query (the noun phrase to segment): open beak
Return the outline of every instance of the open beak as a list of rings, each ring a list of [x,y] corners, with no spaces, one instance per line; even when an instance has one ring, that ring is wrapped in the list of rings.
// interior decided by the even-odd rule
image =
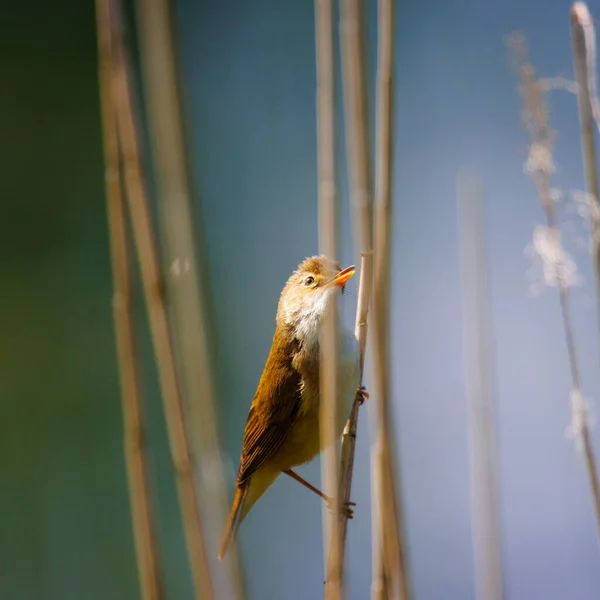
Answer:
[[[334,277],[328,283],[337,285],[343,287],[350,278],[354,275],[355,271],[355,266],[354,265],[347,267],[341,271]]]

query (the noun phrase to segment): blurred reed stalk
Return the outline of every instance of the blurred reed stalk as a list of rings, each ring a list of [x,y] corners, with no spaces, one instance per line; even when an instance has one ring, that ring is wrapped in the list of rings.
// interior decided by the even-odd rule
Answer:
[[[494,412],[493,369],[491,323],[491,309],[489,299],[486,260],[483,189],[480,180],[472,175],[460,172],[457,184],[461,268],[463,293],[463,310],[467,389],[468,394],[471,473],[471,510],[475,571],[476,597],[480,600],[500,600],[504,597],[498,492]]]
[[[109,3],[104,0],[96,0],[96,10],[99,68],[99,84],[103,145],[104,149],[108,228],[113,279],[113,313],[116,338],[124,430],[124,450],[132,519],[133,533],[142,600],[161,600],[164,596],[161,568],[156,539],[155,506],[150,477],[145,435],[144,409],[139,370],[139,361],[135,339],[134,320],[132,309],[132,285],[130,259],[128,251],[127,229],[120,164],[116,116],[113,104],[113,92],[111,86],[112,52]]]
[[[373,325],[373,345],[376,389],[374,399],[370,401],[374,424],[371,460],[374,484],[373,501],[374,533],[382,536],[373,543],[374,598],[409,598],[409,594],[402,527],[396,492],[397,472],[393,465],[395,456],[389,408],[389,342],[387,331],[389,324],[389,284],[391,188],[391,116],[392,108],[393,34],[394,24],[392,2],[388,0],[378,4],[378,17],[377,158],[377,230],[381,237],[377,239],[378,275],[374,306]],[[373,281],[373,209],[371,201],[371,182],[367,109],[363,7],[361,0],[341,0],[341,43],[343,92],[347,150],[355,241],[362,258],[360,294],[357,315],[357,336],[361,345],[361,356],[363,362],[368,305]],[[341,475],[342,487],[341,501],[349,501],[351,473],[345,465]],[[354,406],[347,428],[349,434],[355,431],[357,412]],[[347,521],[341,516],[342,542],[345,541]],[[348,444],[349,435],[344,435],[343,444]],[[346,459],[342,449],[342,460]]]
[[[536,187],[539,199],[546,216],[548,230],[552,235],[556,258],[553,265],[556,273],[560,304],[572,382],[571,400],[572,406],[572,424],[575,434],[581,441],[595,515],[597,536],[600,543],[600,488],[596,466],[596,460],[592,444],[587,409],[584,400],[580,369],[570,308],[569,286],[565,278],[566,267],[562,258],[562,248],[555,207],[552,200],[550,175],[553,169],[551,132],[540,83],[530,62],[526,42],[522,35],[514,34],[508,40],[517,60],[521,85],[521,94],[524,107],[524,121],[532,142],[528,163],[532,178]]]
[[[333,12],[334,7],[333,0],[315,0],[316,59],[317,75],[317,139],[319,206],[319,251],[335,261],[338,255],[338,216],[336,186],[335,101],[335,68]],[[336,417],[338,410],[338,363],[339,343],[338,308],[337,303],[333,303],[324,320],[321,332],[320,347],[320,426],[321,445],[324,449],[321,461],[321,472],[322,488],[326,495],[339,502],[338,485],[339,478],[338,459],[338,446],[336,442]],[[340,600],[344,597],[340,525],[337,515],[342,506],[334,506],[332,516],[325,507],[323,513],[323,532],[324,558],[327,554],[328,538],[330,534],[329,558],[325,564],[325,579],[324,600]]]
[[[393,416],[391,408],[390,369],[390,274],[391,270],[393,146],[394,123],[393,118],[393,91],[395,23],[394,0],[378,0],[377,72],[376,103],[376,126],[374,228],[374,292],[372,316],[374,326],[372,334],[373,346],[373,363],[375,378],[373,410],[376,424],[372,455],[375,483],[374,487],[379,506],[375,507],[374,514],[379,516],[378,530],[381,537],[385,578],[383,587],[375,579],[371,594],[376,599],[386,597],[407,599],[411,596],[407,562],[400,488],[400,476],[396,464],[397,450],[393,433]]]
[[[200,491],[204,500],[202,505],[204,521],[207,526],[207,538],[211,543],[210,555],[216,558],[219,539],[227,517],[226,508],[228,504],[215,408],[216,395],[211,350],[214,346],[210,328],[210,306],[209,281],[203,243],[195,243],[202,229],[193,227],[201,210],[200,200],[192,193],[186,150],[176,52],[174,48],[172,9],[168,0],[138,0],[137,5],[143,76],[147,101],[149,126],[159,198],[159,211],[165,242],[164,260],[168,295],[171,300],[175,346],[185,402],[195,465],[200,469]],[[224,565],[215,573],[220,576],[218,597],[243,598],[244,594],[237,550],[233,544]]]
[[[162,395],[173,464],[175,471],[188,554],[197,600],[210,600],[215,597],[211,572],[207,557],[203,523],[198,501],[190,448],[186,432],[180,387],[177,374],[164,293],[164,278],[160,267],[146,189],[146,181],[142,166],[137,117],[134,110],[132,75],[126,46],[123,37],[123,14],[117,0],[110,2],[112,45],[114,49],[113,60],[113,100],[117,116],[119,142],[125,167],[125,182],[134,239],[137,251]]]
[[[600,327],[600,220],[599,193],[594,123],[595,119],[592,101],[596,103],[595,74],[595,36],[586,44],[585,32],[589,27],[594,34],[594,23],[586,4],[582,2],[575,2],[571,10],[571,27],[573,47],[574,64],[578,89],[577,94],[579,119],[585,182],[591,216],[593,254],[595,269],[597,304],[597,320]]]

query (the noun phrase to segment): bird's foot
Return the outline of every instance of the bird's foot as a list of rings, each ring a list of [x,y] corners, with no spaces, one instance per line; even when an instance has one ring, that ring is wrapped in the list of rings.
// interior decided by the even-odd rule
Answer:
[[[333,511],[338,512],[348,519],[353,519],[354,515],[354,511],[351,507],[356,505],[356,503],[351,501],[346,502],[341,508],[337,506],[333,498],[328,498],[327,503],[328,509]]]
[[[357,392],[356,398],[359,404],[360,405],[364,404],[365,400],[366,400],[370,398],[370,394],[366,391],[366,387],[362,385],[358,387]]]

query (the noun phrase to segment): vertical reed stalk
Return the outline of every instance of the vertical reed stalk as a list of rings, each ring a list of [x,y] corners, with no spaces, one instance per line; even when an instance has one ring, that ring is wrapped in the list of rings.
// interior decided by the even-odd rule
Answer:
[[[319,198],[319,242],[320,252],[335,260],[338,254],[338,217],[336,188],[335,99],[335,69],[333,13],[333,0],[315,0],[316,61],[317,65],[317,127]],[[338,486],[339,477],[338,460],[338,449],[336,437],[336,417],[338,410],[338,383],[337,379],[339,346],[338,306],[334,302],[324,320],[321,332],[320,355],[320,428],[321,446],[325,449],[322,455],[321,468],[322,487],[326,494],[339,501]],[[324,556],[327,556],[328,538],[330,533],[329,559],[326,560],[324,598],[328,600],[341,600],[343,596],[343,578],[340,524],[336,511],[331,518],[325,508],[323,514],[323,534]]]
[[[342,79],[347,161],[350,181],[352,217],[355,245],[361,257],[361,263],[355,332],[360,350],[360,386],[362,382],[367,335],[367,319],[373,279],[372,218],[370,168],[366,114],[366,85],[364,66],[361,0],[340,0],[340,39],[342,63]],[[350,501],[358,418],[359,399],[358,395],[354,402],[342,439],[340,466],[340,487],[339,500],[342,505]],[[347,528],[347,518],[341,514],[339,518],[341,546],[340,562],[343,569]],[[373,547],[374,552],[379,548]]]
[[[560,232],[558,228],[555,209],[551,196],[551,185],[550,174],[551,170],[552,145],[547,113],[539,83],[533,67],[529,61],[526,44],[523,38],[513,35],[510,42],[518,61],[521,84],[521,93],[525,110],[525,122],[533,144],[529,154],[533,164],[530,169],[540,202],[545,213],[548,229],[551,233],[557,250],[561,249]],[[583,391],[578,357],[576,349],[574,329],[570,309],[569,287],[564,275],[565,271],[564,261],[559,258],[554,266],[556,271],[560,304],[572,383],[571,395],[573,418],[573,428],[581,441],[595,515],[597,536],[600,543],[600,489],[586,406],[583,397]]]
[[[164,294],[164,282],[157,253],[144,176],[141,163],[141,154],[132,91],[131,72],[122,30],[122,14],[117,0],[113,0],[112,36],[114,50],[114,100],[117,112],[119,140],[125,165],[125,180],[135,243],[141,270],[142,280],[162,395],[172,457],[176,478],[190,564],[197,600],[211,600],[214,596],[212,578],[207,556],[203,525],[199,507],[190,450],[185,425],[180,388],[177,376]]]
[[[190,437],[194,451],[194,462],[200,469],[205,522],[207,526],[207,538],[215,545],[214,556],[226,517],[227,497],[215,411],[216,396],[211,351],[213,345],[210,328],[208,277],[202,243],[195,243],[199,235],[194,235],[195,207],[200,201],[191,202],[190,177],[185,153],[186,149],[176,57],[173,40],[173,24],[168,0],[138,0],[137,13],[139,27],[143,73],[156,178],[160,199],[159,206],[165,240],[165,264],[168,271],[167,288],[172,303],[175,331],[174,342],[178,352],[183,394],[190,424]],[[238,555],[233,545],[221,573],[220,588],[231,588],[227,594],[221,589],[220,594],[240,598],[244,595]]]
[[[594,112],[592,105],[592,99],[595,95],[595,45],[587,47],[584,30],[590,28],[594,32],[594,24],[586,4],[582,2],[575,2],[571,10],[571,26],[575,72],[578,86],[577,96],[583,161],[584,165],[584,174],[591,216],[591,226],[596,287],[597,305],[597,322],[600,327],[600,213],[596,147],[595,143]],[[588,58],[588,50],[591,54]]]
[[[341,8],[342,73],[348,164],[350,178],[355,238],[362,257],[365,270],[361,272],[361,289],[366,296],[358,298],[362,306],[357,316],[358,322],[364,310],[365,321],[359,326],[365,329],[369,298],[373,281],[373,245],[370,160],[369,156],[363,20],[363,8],[361,0],[342,0]],[[393,467],[393,452],[390,422],[384,423],[388,405],[385,373],[387,352],[386,339],[380,341],[379,333],[387,323],[386,308],[388,300],[379,303],[382,321],[374,320],[374,361],[377,373],[376,381],[378,400],[371,401],[375,427],[375,438],[372,454],[372,466],[374,481],[382,488],[374,490],[373,509],[376,521],[375,532],[381,534],[382,539],[374,540],[373,551],[374,558],[375,596],[381,597],[382,590],[392,598],[409,597],[400,520],[395,490],[396,471]],[[391,3],[379,5],[380,21],[378,62],[379,82],[378,94],[387,94],[377,103],[385,110],[391,111],[391,71],[393,48],[393,19]],[[378,116],[380,148],[388,147],[387,153],[378,157],[380,203],[379,227],[384,233],[388,230],[391,171],[388,132],[383,132],[384,123],[391,124],[391,112]],[[385,274],[390,267],[382,267],[389,258],[389,241],[386,237],[379,245],[382,255],[379,272],[385,277],[378,283],[386,286]],[[348,501],[351,477],[346,468],[341,472],[345,495],[341,494],[343,501]],[[346,430],[350,435],[355,429],[357,411],[354,407]],[[342,541],[345,540],[347,521],[342,517]],[[350,437],[346,434],[343,443]],[[385,522],[385,528],[379,524]]]
[[[401,508],[400,479],[396,464],[396,450],[392,426],[390,378],[390,344],[389,333],[390,311],[390,277],[392,210],[393,102],[394,29],[395,19],[393,0],[378,0],[378,35],[376,106],[376,181],[374,211],[375,218],[374,257],[375,268],[374,277],[375,286],[372,315],[374,325],[372,334],[375,383],[373,408],[376,436],[373,444],[372,463],[375,474],[375,481],[380,487],[374,499],[379,501],[379,507],[374,510],[374,514],[379,516],[378,532],[382,543],[385,580],[383,588],[374,581],[373,597],[381,597],[379,590],[387,588],[387,597],[408,599],[410,594],[402,512]]]
[[[491,318],[487,284],[487,275],[485,251],[483,193],[481,183],[472,177],[460,174],[457,187],[463,295],[463,315],[465,334],[465,349],[469,418],[471,473],[471,507],[475,571],[476,597],[480,600],[503,600],[502,564],[496,452],[494,420],[494,405],[492,353]]]
[[[96,0],[96,9],[99,67],[99,84],[105,167],[108,224],[113,280],[113,313],[116,338],[124,429],[124,449],[138,572],[143,600],[159,600],[163,599],[162,572],[157,547],[154,504],[145,439],[145,427],[142,392],[140,383],[138,355],[135,340],[130,259],[128,249],[126,219],[122,191],[116,117],[113,107],[111,83],[112,51],[110,28],[110,6],[107,0]]]
[[[361,396],[357,395],[353,403],[349,417],[343,432],[340,456],[339,503],[342,507],[348,504],[351,493],[359,408]],[[371,291],[373,252],[361,255],[360,272],[358,291],[358,297],[355,326],[355,335],[357,339],[360,353],[360,371],[359,386],[362,384],[367,338],[367,323],[369,300]],[[339,518],[340,528],[340,562],[343,572],[347,527],[347,518],[341,514]]]

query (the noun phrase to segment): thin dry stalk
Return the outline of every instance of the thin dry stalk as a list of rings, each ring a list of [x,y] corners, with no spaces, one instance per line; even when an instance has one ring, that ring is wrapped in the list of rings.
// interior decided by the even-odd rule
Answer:
[[[359,304],[362,308],[357,311],[357,331],[366,337],[366,325],[369,299],[373,282],[373,244],[370,161],[369,155],[364,42],[363,7],[361,0],[342,0],[341,5],[341,35],[342,75],[347,151],[356,245],[360,249],[364,268],[361,272],[361,278]],[[371,459],[374,487],[372,500],[374,528],[373,553],[374,595],[381,598],[383,594],[397,598],[405,586],[403,555],[400,540],[397,504],[394,500],[394,487],[395,471],[391,469],[392,455],[389,447],[390,433],[379,426],[385,413],[371,400],[375,437]],[[356,433],[357,409],[355,404],[348,422],[342,448],[341,501],[348,501],[351,485],[354,444],[350,445],[348,439]],[[343,552],[347,528],[347,520],[341,517]],[[378,338],[376,325],[374,347],[378,349]],[[386,528],[378,525],[386,519]],[[385,464],[385,477],[380,469]],[[391,44],[391,38],[387,38],[385,44]],[[384,385],[378,385],[385,394]],[[364,344],[362,354],[364,362]],[[384,27],[393,26],[386,23]]]
[[[360,403],[358,394],[352,406],[351,412],[343,432],[340,456],[340,472],[339,495],[341,506],[346,505],[349,501],[351,492],[358,420],[358,414]],[[370,296],[373,266],[373,258],[372,253],[361,255],[360,276],[358,290],[358,298],[355,327],[355,335],[357,339],[360,352],[360,378],[359,385],[362,385],[362,381],[367,339],[367,324],[369,300]],[[340,520],[341,554],[341,563],[343,571],[347,525],[347,519],[341,515]]]
[[[594,25],[587,6],[582,2],[576,2],[571,9],[571,28],[572,34],[574,63],[577,82],[577,93],[580,131],[586,188],[590,208],[593,251],[595,270],[597,302],[597,320],[600,327],[600,207],[598,203],[599,193],[596,146],[595,142],[594,113],[592,105],[592,98],[595,94],[595,45],[586,44],[584,28],[591,26],[593,32]]]
[[[336,187],[335,151],[335,69],[333,11],[334,7],[333,0],[315,0],[316,59],[317,67],[317,126],[319,193],[319,251],[332,259],[336,259],[338,252],[338,217]],[[338,306],[334,303],[325,318],[321,332],[320,355],[320,425],[321,446],[325,448],[321,462],[322,487],[326,494],[334,498],[338,497],[337,488],[339,479],[338,458],[338,447],[336,441],[336,417],[338,410],[338,383],[337,378],[339,345]],[[323,534],[324,556],[327,556],[328,538],[330,533],[329,558],[325,565],[325,580],[324,595],[326,600],[341,600],[343,596],[343,575],[340,531],[339,520],[334,512],[332,517],[325,508],[323,514]]]
[[[208,536],[215,546],[214,555],[226,518],[227,497],[215,411],[216,396],[211,355],[211,337],[206,268],[202,253],[203,245],[194,234],[195,212],[191,202],[190,179],[185,152],[185,144],[173,35],[173,27],[168,0],[138,0],[137,13],[139,25],[142,63],[157,184],[160,197],[159,207],[166,246],[165,264],[171,275],[167,279],[167,291],[171,299],[176,333],[174,340],[177,349],[188,418],[194,452],[194,464],[200,467],[205,522]],[[223,568],[219,569],[220,581],[219,597],[243,598],[244,594],[237,548],[231,547]]]
[[[375,215],[375,290],[372,317],[375,324],[372,335],[373,343],[373,363],[375,375],[375,399],[373,410],[376,421],[374,447],[372,454],[376,482],[380,487],[374,498],[380,502],[375,514],[379,516],[378,530],[382,544],[385,578],[383,586],[375,580],[372,592],[374,598],[382,597],[382,591],[392,598],[409,599],[410,591],[399,488],[400,482],[395,462],[396,450],[392,426],[390,378],[390,342],[389,338],[391,239],[392,211],[393,99],[394,18],[394,0],[378,0],[378,44],[376,106],[376,185],[374,211]]]
[[[497,468],[494,417],[494,400],[492,366],[491,313],[488,294],[485,249],[483,207],[483,190],[479,180],[461,173],[457,186],[463,291],[466,369],[469,412],[471,479],[471,506],[475,568],[476,597],[480,600],[503,600],[502,558],[500,538],[500,514],[498,500]]]
[[[114,0],[111,6],[113,11],[111,23],[114,52],[113,91],[117,115],[119,139],[125,166],[125,178],[130,214],[141,273],[157,367],[162,394],[173,463],[175,471],[188,554],[197,599],[210,600],[214,598],[212,576],[207,557],[203,525],[199,508],[194,475],[172,345],[163,287],[163,279],[158,258],[146,190],[146,183],[142,169],[136,119],[132,95],[131,73],[122,31],[122,14],[118,2]]]
[[[355,231],[355,235],[361,254],[372,252],[372,242],[373,234],[372,227],[371,174],[367,112],[367,85],[364,61],[365,55],[363,1],[359,0],[340,0],[340,32],[343,97],[346,137],[346,148],[351,189],[353,227]]]
[[[105,167],[108,224],[113,280],[113,313],[116,338],[124,429],[124,445],[136,557],[141,589],[141,597],[145,600],[159,600],[163,598],[162,572],[157,547],[154,503],[145,442],[145,428],[142,393],[140,384],[138,355],[135,340],[130,261],[128,253],[127,231],[120,170],[116,117],[112,104],[111,75],[112,54],[111,49],[109,3],[105,0],[96,0],[99,67],[99,81]]]
[[[547,112],[533,66],[529,62],[526,42],[521,36],[513,35],[509,41],[518,61],[521,84],[521,93],[524,106],[525,122],[532,141],[531,153],[535,154],[530,171],[535,184],[540,202],[546,215],[548,229],[552,233],[556,246],[560,249],[560,230],[558,229],[555,208],[552,200],[550,175],[551,171],[552,144]],[[572,382],[572,392],[573,428],[581,441],[596,521],[597,538],[600,544],[600,486],[597,473],[595,456],[592,443],[586,406],[582,396],[582,384],[579,363],[576,349],[574,329],[570,309],[569,287],[564,275],[565,269],[564,261],[559,260],[555,266],[562,317]]]
[[[578,89],[577,94],[583,159],[584,159],[584,173],[586,182],[587,192],[593,195],[596,202],[598,201],[598,177],[597,173],[594,122],[590,100],[590,90],[588,80],[588,68],[586,62],[586,49],[581,20],[581,12],[583,8],[588,15],[587,7],[583,4],[578,2],[573,7],[571,11],[571,28],[573,47],[574,64]]]
[[[373,278],[371,182],[366,111],[366,80],[364,70],[362,19],[361,0],[341,0],[340,5],[340,39],[342,63],[342,76],[346,147],[350,180],[355,246],[361,255],[361,264],[356,322],[356,334],[360,350],[360,386],[362,381],[367,335],[367,319]],[[357,396],[354,402],[342,439],[340,466],[339,502],[343,505],[350,501],[358,418],[359,401]],[[347,518],[341,514],[339,518],[340,534],[340,562],[343,571],[347,530]],[[373,551],[378,552],[378,546],[374,546]]]

